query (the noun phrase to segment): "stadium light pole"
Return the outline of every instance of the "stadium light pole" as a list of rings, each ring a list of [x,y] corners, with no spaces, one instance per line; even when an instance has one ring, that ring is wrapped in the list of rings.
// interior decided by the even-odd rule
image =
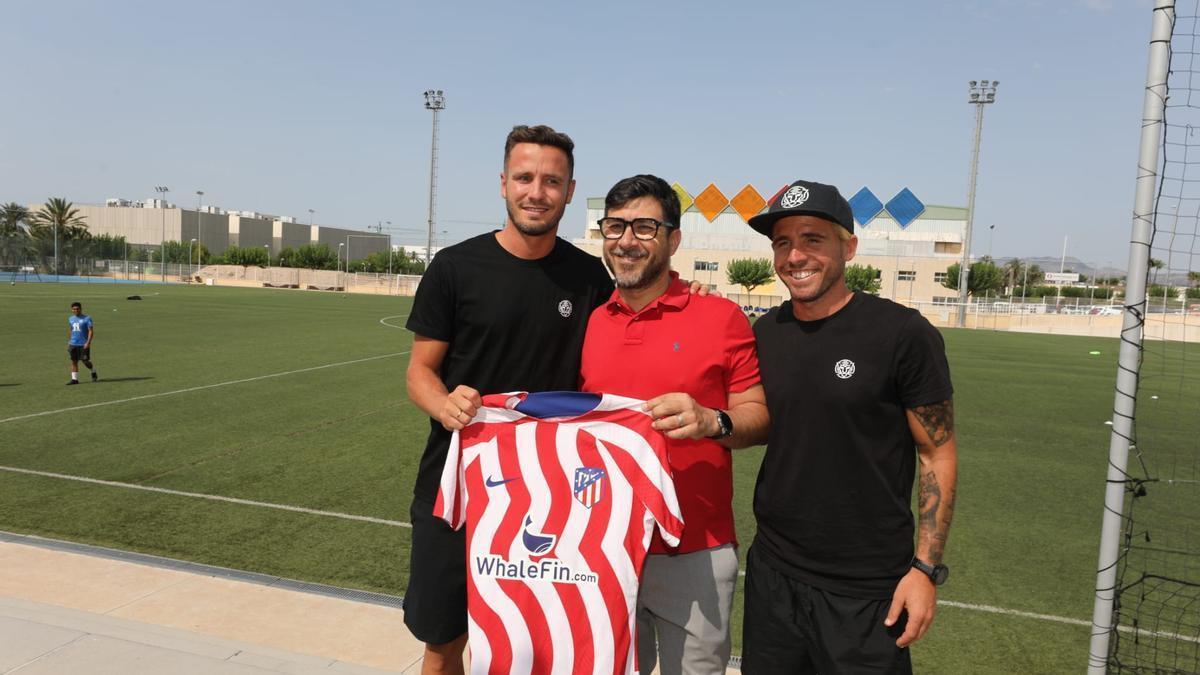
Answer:
[[[433,245],[435,214],[438,147],[438,120],[439,112],[445,109],[445,98],[442,90],[428,90],[424,92],[425,102],[425,108],[432,111],[432,132],[428,221],[426,264],[426,270],[431,262]]]
[[[202,199],[204,195],[204,190],[197,190],[196,192],[197,198],[197,230],[198,228],[197,238],[201,252],[202,250]],[[197,253],[197,271],[199,271],[201,253]]]
[[[970,249],[977,178],[978,161],[982,127],[984,106],[995,102],[995,98],[998,81],[992,80],[969,81],[969,103],[976,106],[976,115],[970,171],[966,227],[964,232],[962,258],[959,276],[959,294],[958,327],[965,327],[970,259]]]
[[[191,238],[189,244],[189,250],[188,263],[191,264],[192,257],[192,250],[193,246],[197,243],[197,238]]]
[[[167,186],[156,186],[155,189],[161,196],[160,198],[163,203],[159,205],[162,208],[161,221],[162,232],[160,242],[160,265],[161,279],[165,284],[165,221],[166,199],[169,189]]]

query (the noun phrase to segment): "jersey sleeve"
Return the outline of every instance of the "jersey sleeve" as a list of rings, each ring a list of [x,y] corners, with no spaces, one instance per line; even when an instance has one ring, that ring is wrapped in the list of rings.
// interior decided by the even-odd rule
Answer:
[[[730,313],[726,328],[727,352],[727,387],[729,392],[738,393],[760,383],[760,377],[755,338],[749,322],[736,305]]]
[[[454,529],[461,529],[465,524],[465,472],[462,459],[460,432],[456,430],[451,437],[434,507],[434,515],[444,520]]]
[[[443,342],[450,342],[454,335],[456,296],[452,263],[444,253],[439,257],[435,257],[422,277],[417,289],[406,327],[415,334]]]
[[[913,312],[899,333],[896,355],[896,383],[901,402],[907,409],[951,399],[953,394],[949,368],[945,353],[944,341],[939,331],[918,313]]]

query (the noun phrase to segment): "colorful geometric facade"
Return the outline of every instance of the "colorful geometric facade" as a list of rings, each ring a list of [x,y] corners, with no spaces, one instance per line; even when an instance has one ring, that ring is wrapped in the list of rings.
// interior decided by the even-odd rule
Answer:
[[[753,185],[747,184],[730,200],[715,184],[711,183],[693,197],[678,181],[671,186],[679,199],[682,213],[694,206],[710,223],[726,209],[730,207],[745,221],[760,213],[785,190],[790,187],[790,183],[782,186],[769,198],[765,198]],[[881,214],[886,212],[903,230],[926,211],[926,206],[908,188],[904,188],[884,205],[868,187],[863,187],[848,200],[855,219],[861,227],[865,227]]]

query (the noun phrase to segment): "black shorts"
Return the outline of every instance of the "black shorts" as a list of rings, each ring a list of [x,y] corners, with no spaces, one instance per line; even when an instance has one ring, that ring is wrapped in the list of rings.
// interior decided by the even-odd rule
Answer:
[[[72,362],[83,361],[90,361],[90,348],[88,347],[73,345],[68,345],[68,353]]]
[[[464,529],[454,530],[443,520],[433,515],[433,504],[415,498],[410,509],[412,536],[408,586],[403,600],[404,622],[415,638],[429,644],[443,644],[452,641],[467,633],[466,541]]]
[[[783,575],[757,556],[753,545],[748,552],[744,596],[743,647],[742,672],[746,675],[758,675],[766,673],[885,673],[912,674],[910,650],[897,647],[895,642],[904,631],[907,615],[902,613],[896,624],[889,628],[883,625],[891,603],[890,599],[862,599],[830,593]]]

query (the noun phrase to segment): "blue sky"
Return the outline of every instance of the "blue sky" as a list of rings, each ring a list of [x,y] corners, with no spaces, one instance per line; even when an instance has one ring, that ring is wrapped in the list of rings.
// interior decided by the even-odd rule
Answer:
[[[423,242],[427,216],[431,116],[422,103],[425,89],[444,89],[448,105],[441,117],[438,237],[453,242],[501,223],[505,214],[498,190],[504,136],[515,123],[548,123],[576,140],[576,198],[559,231],[570,238],[582,234],[586,196],[602,196],[616,179],[651,172],[696,192],[713,181],[730,197],[748,182],[766,194],[798,177],[835,183],[848,197],[865,184],[885,201],[905,186],[928,204],[965,205],[974,110],[966,101],[968,79],[999,79],[998,102],[985,110],[973,253],[988,253],[988,226],[994,224],[994,256],[1057,256],[1067,235],[1069,255],[1102,265],[1125,266],[1152,8],[1147,0],[940,2],[632,2],[560,3],[229,1],[178,2],[7,0],[0,54],[7,94],[0,116],[0,201],[40,202],[53,195],[92,204],[109,197],[150,198],[155,184],[171,187],[171,200],[194,207],[196,190],[205,190],[205,204],[280,214],[358,228],[390,219],[396,241]]]

